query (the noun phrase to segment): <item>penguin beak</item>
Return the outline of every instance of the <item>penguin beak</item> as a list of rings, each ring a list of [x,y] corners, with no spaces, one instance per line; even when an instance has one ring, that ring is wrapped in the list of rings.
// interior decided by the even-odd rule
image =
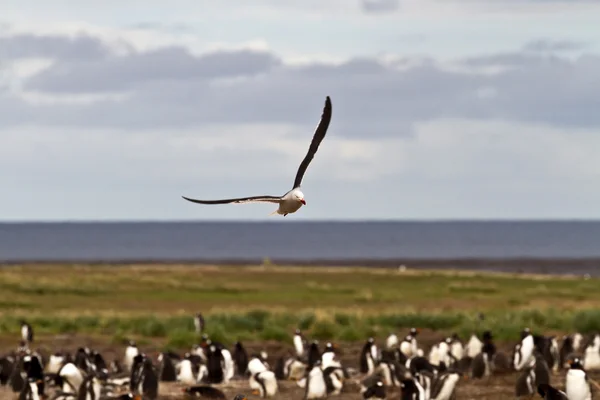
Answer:
[[[304,205],[306,205],[306,201],[304,199],[300,199],[300,202]]]

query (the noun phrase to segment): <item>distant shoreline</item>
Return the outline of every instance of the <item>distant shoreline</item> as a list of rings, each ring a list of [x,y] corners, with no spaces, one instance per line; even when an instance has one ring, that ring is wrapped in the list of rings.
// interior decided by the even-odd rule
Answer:
[[[297,267],[360,267],[394,269],[403,266],[408,269],[419,270],[448,270],[481,271],[533,274],[564,275],[581,275],[600,276],[600,258],[514,258],[510,259],[492,258],[428,259],[323,259],[305,260],[283,259],[149,259],[107,259],[69,259],[61,260],[57,259],[45,260],[0,260],[0,266],[29,265],[43,265],[47,266],[58,265],[111,265],[115,266],[148,265],[167,265],[204,266],[210,265],[223,267],[232,266],[251,266],[270,265],[282,267],[290,266]]]

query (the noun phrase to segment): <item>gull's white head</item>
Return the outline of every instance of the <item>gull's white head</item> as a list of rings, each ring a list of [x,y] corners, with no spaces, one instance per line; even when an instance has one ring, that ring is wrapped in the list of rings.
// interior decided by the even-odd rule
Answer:
[[[300,190],[296,190],[294,194],[295,199],[302,203],[304,205],[306,205],[306,202],[304,198],[304,195]]]

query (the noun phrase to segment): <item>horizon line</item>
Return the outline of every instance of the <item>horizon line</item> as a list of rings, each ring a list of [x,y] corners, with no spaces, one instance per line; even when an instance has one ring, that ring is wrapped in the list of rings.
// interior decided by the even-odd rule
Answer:
[[[383,219],[379,218],[345,219],[340,218],[330,219],[290,219],[285,221],[281,220],[279,221],[264,219],[50,219],[28,220],[0,220],[0,225],[29,224],[104,224],[137,223],[143,224],[152,223],[179,223],[184,224],[188,223],[192,224],[199,223],[273,223],[277,224],[290,223],[462,223],[493,223],[497,222],[508,223],[529,223],[534,222],[543,223],[554,222],[565,223],[569,222],[590,223],[600,223],[600,218],[531,218],[405,218]]]

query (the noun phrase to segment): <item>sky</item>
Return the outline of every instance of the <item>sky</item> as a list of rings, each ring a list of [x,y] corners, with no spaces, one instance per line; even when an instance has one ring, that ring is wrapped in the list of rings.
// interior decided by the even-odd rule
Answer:
[[[301,184],[308,205],[285,219],[304,220],[343,219],[600,219],[600,81],[600,2],[581,0],[141,0],[120,1],[60,0],[4,0],[0,17],[0,149],[1,184],[0,221],[129,220],[281,220],[281,216],[268,216],[277,206],[270,204],[204,206],[186,202],[181,195],[204,199],[283,194],[292,188],[296,170],[307,150],[327,96],[331,96],[334,114],[328,131]]]

